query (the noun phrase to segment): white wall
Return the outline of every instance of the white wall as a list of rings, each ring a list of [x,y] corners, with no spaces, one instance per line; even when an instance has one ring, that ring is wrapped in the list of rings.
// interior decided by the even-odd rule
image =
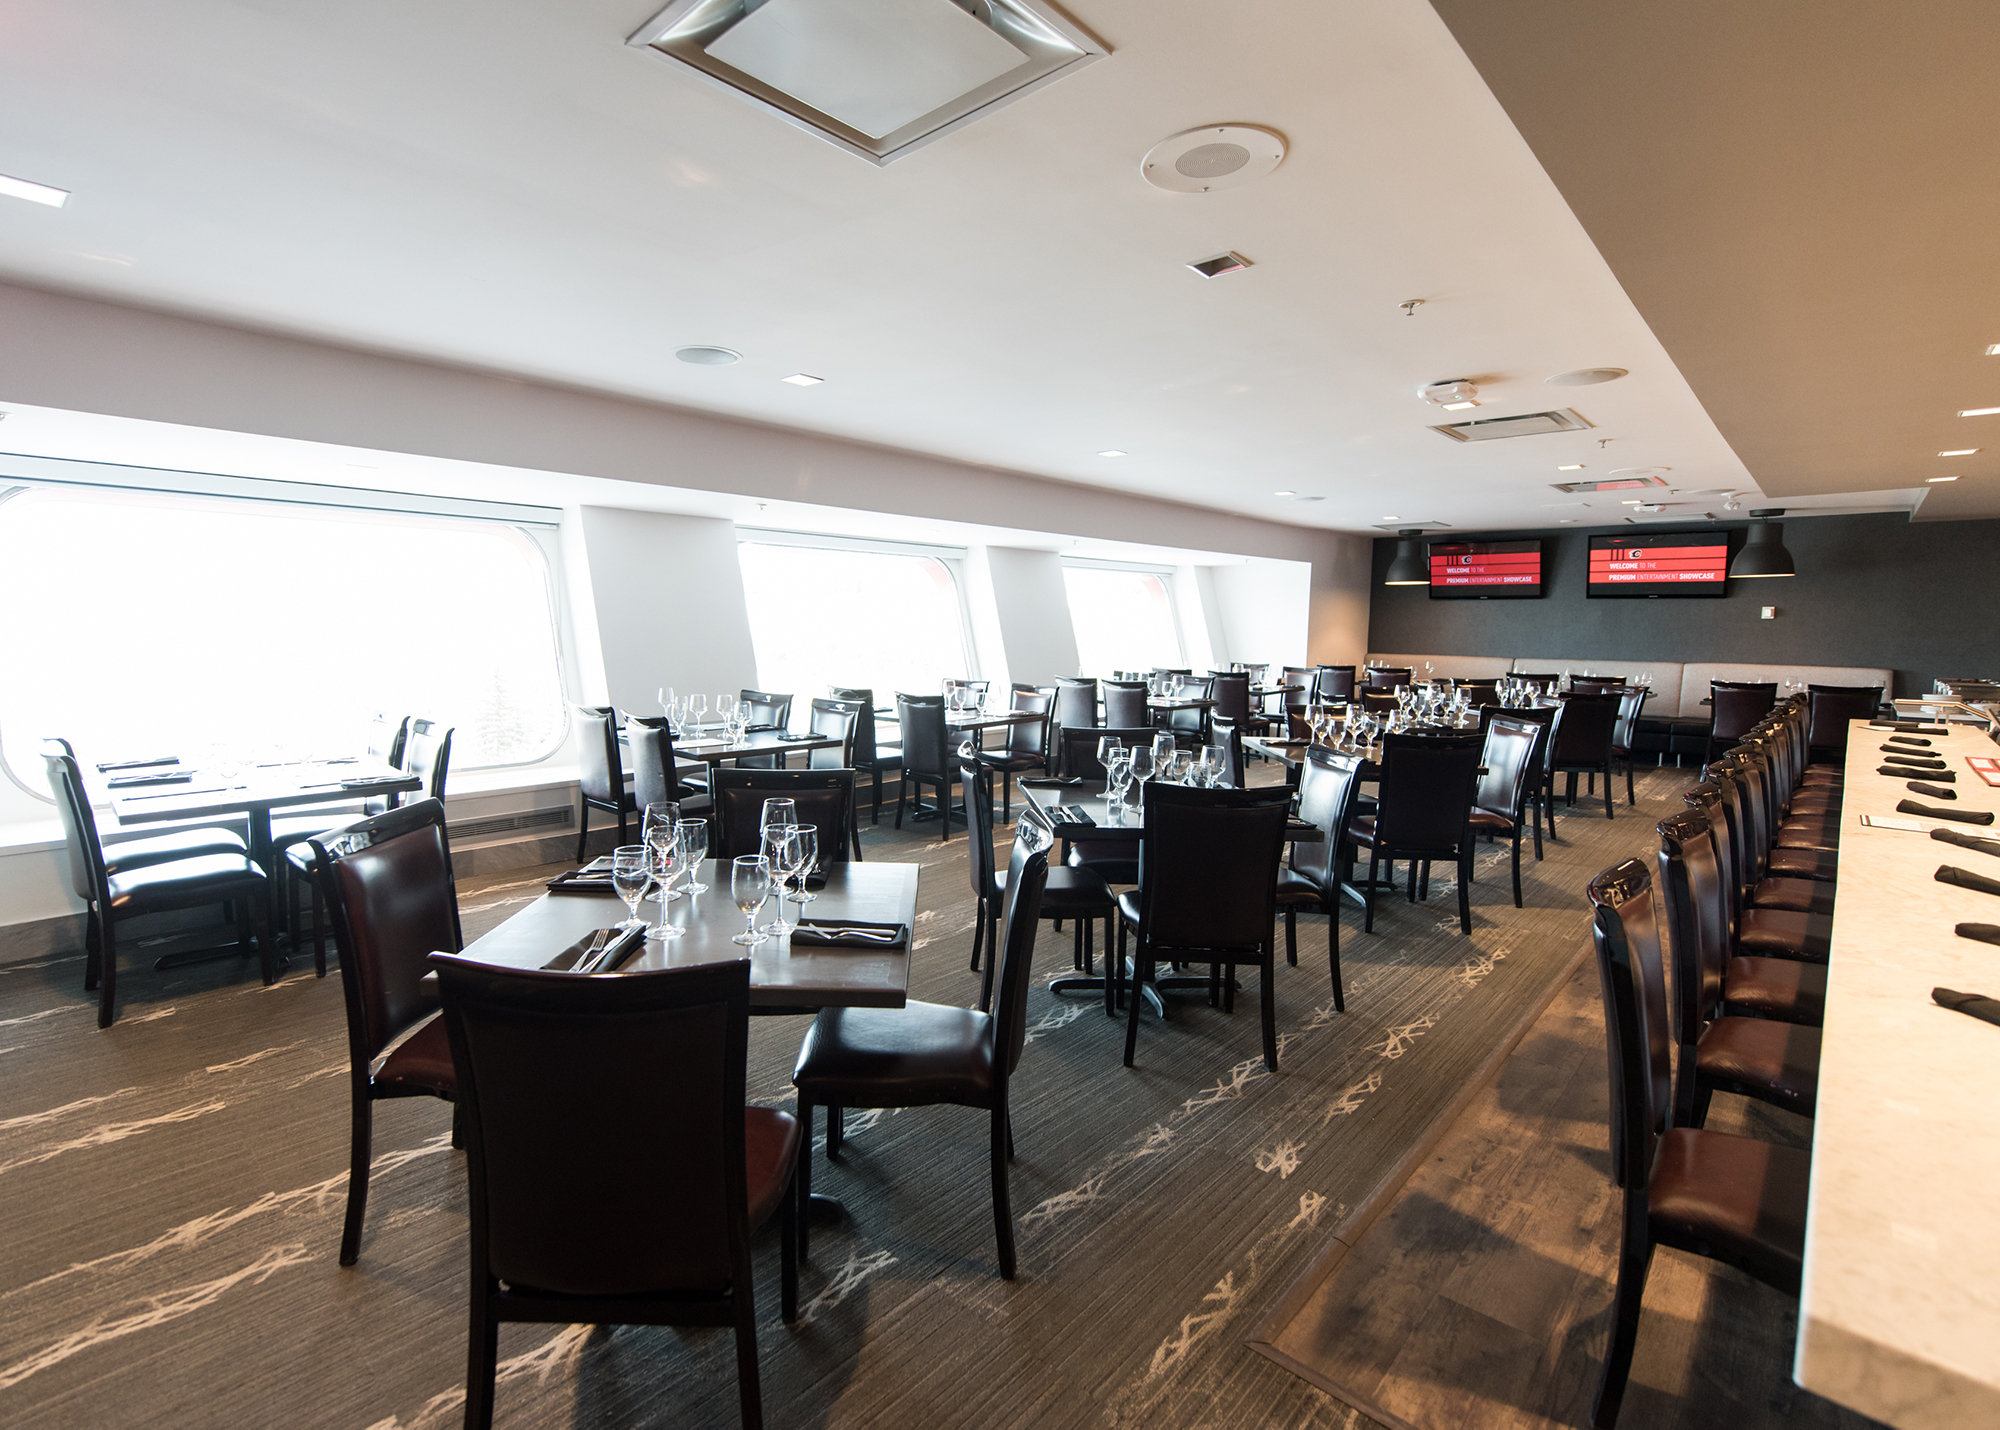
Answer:
[[[1216,642],[1228,652],[1227,660],[1278,665],[1304,664],[1308,653],[1308,616],[1312,587],[1312,568],[1297,563],[1253,562],[1204,568],[1212,600],[1211,608],[1221,630]]]
[[[1077,676],[1079,663],[1060,556],[1053,552],[992,546],[975,549],[978,557],[968,572],[976,592],[982,575],[989,588],[980,599],[990,599],[999,651],[990,653],[982,640],[983,674],[997,683],[1016,681],[1049,686],[1057,676]]]

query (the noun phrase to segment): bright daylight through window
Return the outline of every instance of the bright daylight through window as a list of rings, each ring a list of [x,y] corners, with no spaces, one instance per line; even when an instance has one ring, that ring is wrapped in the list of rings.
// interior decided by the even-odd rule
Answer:
[[[1177,668],[1183,664],[1183,652],[1169,587],[1164,576],[1150,572],[1064,565],[1068,601],[1079,656],[1080,674],[1106,679],[1115,670],[1149,670],[1155,667]]]
[[[803,729],[806,703],[834,687],[871,688],[878,705],[892,705],[894,693],[936,694],[944,678],[969,676],[961,601],[952,571],[944,561],[927,556],[746,541],[738,546],[761,689],[795,695],[795,724]]]
[[[554,750],[565,724],[547,562],[532,537],[502,524],[210,499],[36,489],[0,503],[0,670],[0,749],[17,781],[39,794],[47,789],[37,749],[46,735],[69,738],[84,761],[215,751],[229,759],[276,751],[307,755],[357,752],[374,713],[426,716],[455,727],[452,768],[534,761]]]

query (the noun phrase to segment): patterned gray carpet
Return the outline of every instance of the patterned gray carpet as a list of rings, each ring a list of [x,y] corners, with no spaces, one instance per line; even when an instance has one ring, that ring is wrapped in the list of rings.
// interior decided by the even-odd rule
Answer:
[[[1031,1039],[1014,1092],[1019,1159],[1012,1173],[1022,1269],[1011,1285],[995,1274],[983,1115],[952,1108],[851,1116],[841,1165],[817,1164],[815,1187],[845,1200],[852,1220],[815,1234],[796,1328],[778,1321],[776,1236],[757,1246],[761,1367],[771,1424],[1358,1425],[1354,1412],[1242,1345],[1254,1323],[1566,967],[1588,935],[1581,886],[1613,859],[1642,850],[1687,777],[1665,769],[1641,774],[1639,810],[1565,818],[1545,863],[1528,865],[1526,909],[1511,907],[1503,845],[1481,851],[1471,938],[1457,932],[1452,880],[1440,870],[1427,905],[1385,901],[1372,938],[1343,913],[1348,1013],[1331,1009],[1323,918],[1301,920],[1301,966],[1277,970],[1282,1070],[1269,1076],[1259,1058],[1254,972],[1233,1015],[1191,1001],[1142,1026],[1137,1069],[1120,1066],[1123,1028],[1091,1001],[1033,993]],[[295,971],[269,990],[235,961],[122,978],[119,1023],[97,1033],[76,958],[0,969],[0,1421],[13,1426],[252,1424],[414,1430],[458,1423],[467,1331],[463,1157],[449,1150],[449,1108],[425,1099],[378,1105],[375,1182],[360,1266],[337,1267],[348,1124],[343,1009],[338,981]],[[563,1426],[737,1424],[732,1343],[726,1333],[635,1328],[504,1328],[498,1424]],[[968,1003],[971,908],[962,831],[941,847],[928,824],[895,834],[886,823],[865,835],[868,856],[923,864],[912,996]],[[754,1100],[785,1106],[802,1019],[752,1020],[750,1083]],[[469,937],[540,891],[526,874],[468,881],[461,894]],[[1043,927],[1036,965],[1048,977],[1069,968],[1070,942]]]

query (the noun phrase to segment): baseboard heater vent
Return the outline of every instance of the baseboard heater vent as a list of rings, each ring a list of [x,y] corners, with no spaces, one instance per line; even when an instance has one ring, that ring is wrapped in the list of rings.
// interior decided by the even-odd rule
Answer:
[[[455,841],[471,841],[519,831],[574,828],[575,812],[572,807],[564,806],[448,826],[449,837]]]

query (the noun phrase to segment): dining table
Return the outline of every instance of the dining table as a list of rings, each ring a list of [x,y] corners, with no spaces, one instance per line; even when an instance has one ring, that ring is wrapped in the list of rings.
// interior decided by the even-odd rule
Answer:
[[[796,735],[780,730],[750,730],[737,740],[730,740],[719,726],[709,728],[699,727],[674,739],[674,753],[677,762],[698,762],[711,766],[751,756],[779,755],[840,747],[843,742],[837,737],[810,733]]]
[[[1794,1376],[1806,1390],[1895,1426],[2000,1426],[2000,1219],[1993,1204],[2000,1171],[1993,1093],[2000,1070],[2000,1027],[1935,1002],[1934,988],[2000,997],[2000,897],[1976,886],[1977,879],[2000,880],[2000,843],[1965,845],[1932,838],[1934,831],[1992,841],[2000,819],[2000,748],[1985,730],[1956,724],[1905,731],[1854,721],[1847,738],[1826,1001],[1821,1046]],[[1941,757],[1956,798],[1948,801],[1910,789],[1911,782],[1936,783],[1922,771],[1882,774],[1890,750]],[[1906,801],[1956,814],[1997,817],[1985,826],[1897,808]],[[1938,879],[1946,868],[1975,875],[1974,888]]]

